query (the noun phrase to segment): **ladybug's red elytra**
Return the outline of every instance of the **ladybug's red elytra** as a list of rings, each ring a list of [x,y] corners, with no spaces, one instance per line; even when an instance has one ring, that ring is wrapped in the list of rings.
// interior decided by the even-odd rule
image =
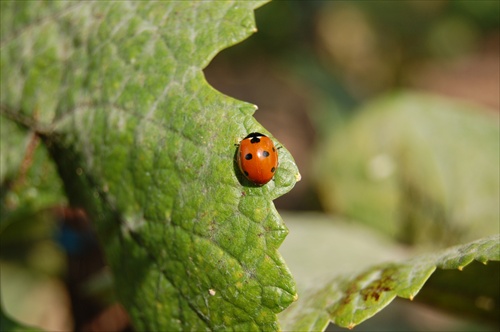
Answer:
[[[257,132],[253,132],[248,135],[240,142],[237,154],[238,164],[241,171],[247,179],[257,185],[263,185],[269,182],[273,178],[278,166],[278,153],[272,140],[265,135]]]

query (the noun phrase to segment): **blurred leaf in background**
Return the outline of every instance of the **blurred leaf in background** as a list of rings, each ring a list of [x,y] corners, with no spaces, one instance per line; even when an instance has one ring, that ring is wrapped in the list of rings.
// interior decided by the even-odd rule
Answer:
[[[36,332],[43,331],[38,328],[33,327],[22,324],[17,321],[6,315],[2,308],[0,308],[0,328],[2,328],[2,331],[7,331],[16,332],[20,331],[27,332]]]
[[[323,204],[327,210],[368,224],[408,244],[423,244],[437,246],[445,246],[479,238],[499,231],[500,171],[500,133],[498,123],[498,115],[466,103],[455,102],[429,95],[399,93],[373,102],[358,112],[358,116],[344,129],[332,134],[322,148],[315,177]]]
[[[330,320],[340,326],[350,329],[370,318],[388,305],[396,296],[412,300],[419,300],[418,294],[428,279],[439,270],[455,270],[443,279],[443,274],[437,273],[423,301],[437,309],[442,309],[467,315],[482,323],[482,329],[488,330],[497,322],[500,296],[500,289],[496,281],[500,275],[500,235],[489,236],[473,242],[439,251],[406,259],[393,259],[387,262],[377,263],[381,259],[390,255],[373,239],[362,240],[357,238],[360,230],[347,225],[338,220],[334,223],[324,224],[320,215],[299,215],[288,219],[292,230],[304,230],[306,236],[302,244],[296,242],[299,237],[292,238],[288,247],[284,247],[284,255],[287,259],[295,254],[305,255],[295,248],[305,246],[302,250],[310,254],[330,249],[331,255],[315,256],[310,255],[311,261],[289,259],[291,270],[307,267],[315,271],[309,275],[300,274],[298,280],[301,300],[291,306],[280,315],[285,330],[310,331],[323,330]],[[320,223],[322,232],[341,233],[332,236],[332,242],[322,244],[322,249],[315,248],[311,235],[318,231],[311,227],[307,231],[298,221],[304,222],[309,219]],[[331,279],[327,281],[317,279],[316,270],[324,270],[324,264],[330,267]],[[352,266],[347,265],[340,256],[344,255],[351,257],[357,262],[357,270],[351,270]],[[400,330],[412,330],[410,325],[393,325],[389,323],[385,325]],[[348,237],[350,230],[352,239],[350,247],[345,247],[346,240],[338,240],[343,236]],[[368,259],[362,257],[362,252],[367,246],[371,247]],[[347,267],[347,271],[338,269],[336,263],[340,258],[340,266]],[[432,285],[440,289],[434,298]],[[465,274],[461,274],[460,270],[470,270]],[[455,281],[446,283],[446,277]],[[484,265],[474,263],[476,260]],[[417,324],[413,328],[418,330]]]
[[[38,136],[34,132],[26,131],[20,126],[0,115],[0,183],[0,260],[2,304],[13,317],[34,326],[43,326],[49,329],[71,329],[72,325],[70,301],[64,284],[59,277],[66,271],[66,263],[64,251],[55,241],[54,235],[58,227],[56,216],[57,207],[67,203],[62,189],[62,185],[55,168]],[[25,330],[24,326],[18,330]]]

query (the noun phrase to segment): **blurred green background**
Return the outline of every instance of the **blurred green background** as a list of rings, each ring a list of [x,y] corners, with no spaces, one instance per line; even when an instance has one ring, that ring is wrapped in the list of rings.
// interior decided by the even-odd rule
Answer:
[[[303,178],[291,192],[275,201],[291,230],[290,239],[315,223],[323,225],[325,218],[344,227],[366,227],[369,231],[347,230],[337,238],[375,239],[382,243],[379,257],[404,257],[406,251],[417,252],[461,243],[499,232],[500,168],[499,146],[500,68],[500,1],[423,0],[419,1],[277,1],[264,5],[256,11],[258,32],[242,43],[221,52],[204,71],[208,82],[225,94],[258,105],[255,116],[295,157]],[[9,313],[27,322],[53,330],[129,330],[127,317],[121,309],[111,305],[113,297],[109,290],[110,281],[100,250],[84,212],[67,208],[61,185],[42,145],[33,138],[25,142],[28,154],[9,156],[10,160],[24,165],[18,174],[2,174],[1,249],[0,253],[2,301]],[[432,309],[398,301],[379,316],[362,325],[361,330],[498,330],[499,325],[438,314]],[[342,242],[341,256],[352,264],[356,257],[366,255],[349,251],[349,242]],[[495,288],[492,303],[479,305],[498,312],[499,294]],[[20,128],[2,129],[2,135],[16,135]]]

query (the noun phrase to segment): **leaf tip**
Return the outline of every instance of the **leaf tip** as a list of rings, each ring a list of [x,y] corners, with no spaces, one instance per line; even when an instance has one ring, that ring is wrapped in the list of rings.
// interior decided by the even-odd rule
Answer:
[[[352,322],[346,327],[350,330],[352,330],[356,325],[356,324]]]
[[[458,266],[458,270],[461,271],[463,271],[464,266]]]
[[[297,171],[295,178],[296,178],[296,182],[299,182],[301,179],[301,174],[298,172]]]

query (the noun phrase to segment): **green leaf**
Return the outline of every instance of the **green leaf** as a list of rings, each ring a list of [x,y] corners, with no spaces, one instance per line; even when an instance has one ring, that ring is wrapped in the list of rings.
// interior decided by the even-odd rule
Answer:
[[[19,332],[23,331],[28,332],[35,332],[42,331],[42,330],[34,327],[28,326],[25,325],[18,322],[6,315],[1,307],[0,308],[0,330],[4,332]]]
[[[322,202],[326,209],[368,224],[406,243],[431,245],[444,247],[469,241],[498,232],[500,191],[500,130],[497,113],[467,103],[434,96],[407,92],[390,95],[370,103],[361,109],[346,127],[333,133],[322,149],[318,162],[317,181]]]
[[[14,263],[3,258],[0,262],[0,286],[2,290],[1,297],[2,304],[0,310],[3,314],[0,326],[0,331],[38,331],[41,329],[51,331],[60,330],[71,330],[73,326],[71,315],[71,308],[69,296],[66,288],[63,282],[56,277],[51,276],[46,273],[32,268],[29,265]],[[49,252],[49,257],[38,257],[38,260],[46,259],[47,261],[51,259]],[[40,255],[48,252],[40,247]]]
[[[436,253],[418,256],[404,261],[383,263],[369,267],[362,271],[348,274],[341,274],[324,283],[306,286],[300,293],[300,300],[279,315],[284,330],[305,331],[324,330],[330,321],[342,327],[352,328],[376,314],[386,306],[397,296],[409,299],[413,299],[422,288],[431,275],[438,269],[451,270],[461,270],[475,260],[484,264],[490,261],[500,261],[500,235],[495,235],[466,244],[454,247]],[[490,318],[495,312],[490,305],[486,314]],[[496,289],[497,294],[498,289],[494,282],[484,287]],[[455,287],[453,294],[457,294],[464,289]],[[481,294],[485,300],[491,299],[488,294]],[[482,271],[484,281],[484,273],[489,271]],[[449,284],[451,279],[446,279]]]
[[[35,327],[25,325],[15,320],[5,313],[3,307],[1,299],[0,301],[0,331],[5,332],[16,332],[20,331],[33,332],[42,331],[42,330]]]
[[[278,330],[276,315],[296,299],[295,283],[277,250],[288,231],[271,201],[289,191],[300,177],[294,161],[286,149],[280,149],[280,163],[274,180],[262,187],[254,186],[242,177],[234,160],[237,142],[251,131],[267,132],[251,117],[256,107],[220,94],[205,81],[202,70],[218,51],[244,39],[255,30],[253,11],[263,1],[221,2],[214,1],[184,2],[6,2],[2,1],[1,67],[1,113],[10,120],[38,133],[55,161],[71,204],[85,208],[95,224],[114,275],[117,292],[138,330],[241,330]]]

